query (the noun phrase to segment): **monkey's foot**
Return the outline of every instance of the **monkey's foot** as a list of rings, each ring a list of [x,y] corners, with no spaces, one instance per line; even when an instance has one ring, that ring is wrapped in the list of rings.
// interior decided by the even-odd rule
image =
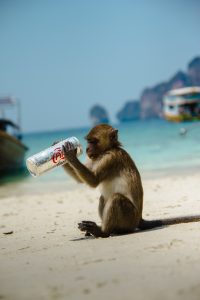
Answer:
[[[93,236],[88,232],[86,231],[85,233],[85,237],[88,237]]]
[[[86,235],[90,234],[97,238],[100,237],[107,237],[110,235],[108,234],[107,234],[101,231],[101,229],[95,222],[89,221],[83,221],[80,223],[78,223],[78,228],[82,231],[84,231],[88,234]]]

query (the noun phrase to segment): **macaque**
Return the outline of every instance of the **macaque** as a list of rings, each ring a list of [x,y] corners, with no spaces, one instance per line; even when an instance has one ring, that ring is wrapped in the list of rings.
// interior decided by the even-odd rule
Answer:
[[[87,141],[87,147],[86,151],[88,159],[85,164],[81,163],[76,156],[76,150],[70,150],[70,144],[66,143],[63,148],[64,154],[67,160],[64,168],[77,182],[84,183],[93,188],[99,187],[101,195],[99,201],[99,214],[102,222],[100,227],[95,222],[89,221],[83,221],[78,224],[78,228],[88,236],[91,235],[95,237],[108,237],[113,234],[125,234],[134,232],[136,230],[145,230],[166,225],[170,225],[180,223],[200,221],[200,216],[195,217],[183,217],[149,221],[142,218],[143,202],[143,189],[140,174],[134,162],[127,152],[123,149],[121,144],[118,140],[118,131],[109,125],[105,124],[101,124],[96,126],[89,132],[85,138]]]

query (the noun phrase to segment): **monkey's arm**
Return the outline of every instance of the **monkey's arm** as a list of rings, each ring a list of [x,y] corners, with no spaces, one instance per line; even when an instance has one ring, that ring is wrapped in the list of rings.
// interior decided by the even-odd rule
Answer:
[[[87,184],[92,187],[97,187],[99,183],[97,176],[95,176],[95,174],[84,165],[75,157],[74,159],[69,161],[70,166],[71,166],[77,175],[81,180],[81,181],[86,183]]]
[[[63,165],[64,170],[74,179],[79,183],[83,183],[83,182],[79,176],[77,176],[77,175],[73,168],[67,163]]]
[[[72,172],[74,172],[75,176],[77,176],[78,179],[79,177],[80,182],[84,182],[90,186],[93,187],[97,187],[97,186],[99,183],[98,177],[89,169],[83,164],[80,162],[76,156],[76,154],[73,150],[67,151],[64,146],[63,149],[65,156],[67,159],[68,163],[71,168]]]

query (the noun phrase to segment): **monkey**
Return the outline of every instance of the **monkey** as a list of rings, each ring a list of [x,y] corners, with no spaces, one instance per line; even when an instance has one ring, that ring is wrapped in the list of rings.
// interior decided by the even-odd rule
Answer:
[[[102,222],[100,227],[94,221],[83,221],[78,224],[78,228],[88,236],[100,237],[105,238],[117,234],[127,234],[132,233],[138,230],[147,230],[175,224],[200,221],[200,216],[190,216],[156,220],[146,220],[142,218],[143,204],[143,189],[141,177],[137,167],[130,155],[124,149],[118,139],[118,130],[107,124],[100,124],[92,128],[86,136],[87,146],[86,150],[87,160],[85,164],[81,163],[76,154],[76,150],[70,150],[70,143],[65,143],[63,150],[67,163],[62,166],[77,182],[86,184],[93,188],[99,187],[100,193],[98,211]]]

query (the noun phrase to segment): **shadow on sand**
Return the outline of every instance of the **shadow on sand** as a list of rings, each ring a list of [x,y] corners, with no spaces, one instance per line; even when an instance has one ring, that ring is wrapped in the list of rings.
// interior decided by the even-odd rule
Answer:
[[[162,227],[157,227],[152,229],[140,230],[135,230],[134,232],[122,234],[113,234],[109,237],[111,238],[116,237],[129,235],[133,235],[141,233],[145,233],[157,230],[160,230],[166,228],[166,226],[160,226]],[[91,235],[92,236],[85,236],[77,238],[72,239],[69,241],[81,241],[92,240],[96,239],[95,237]]]

